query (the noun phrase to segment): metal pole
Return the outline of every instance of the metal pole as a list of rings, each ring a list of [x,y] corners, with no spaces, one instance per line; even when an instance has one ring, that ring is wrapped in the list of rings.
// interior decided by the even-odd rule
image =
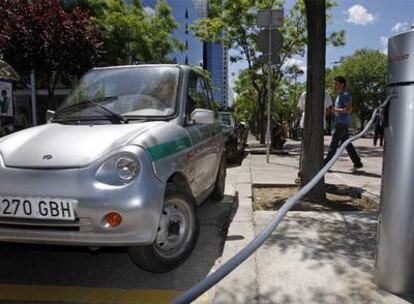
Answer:
[[[32,115],[32,122],[33,126],[36,126],[37,124],[37,114],[36,95],[36,90],[35,75],[35,71],[36,70],[32,69],[30,74],[31,90],[31,97]]]
[[[271,72],[272,61],[271,54],[272,56],[271,49],[271,34],[272,8],[270,5],[269,9],[268,24],[269,39],[268,56],[268,78],[267,82],[268,90],[268,97],[267,118],[267,122],[266,143],[266,162],[269,163],[270,148],[271,136],[270,132],[271,126]]]

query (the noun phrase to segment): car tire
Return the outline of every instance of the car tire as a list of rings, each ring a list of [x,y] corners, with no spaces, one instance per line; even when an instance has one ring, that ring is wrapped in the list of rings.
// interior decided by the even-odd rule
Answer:
[[[230,163],[236,163],[237,161],[238,155],[237,151],[238,152],[237,142],[231,142],[230,144],[229,142],[228,149],[227,158]]]
[[[141,268],[147,271],[157,273],[162,273],[167,272],[177,267],[189,257],[197,242],[199,234],[199,223],[195,200],[187,193],[174,184],[167,185],[164,203],[156,238],[153,244],[146,246],[133,247],[129,248],[129,254],[133,262]]]
[[[226,178],[226,158],[223,156],[221,159],[219,168],[217,174],[214,186],[214,189],[211,195],[211,198],[217,201],[221,201],[224,197],[225,184]]]

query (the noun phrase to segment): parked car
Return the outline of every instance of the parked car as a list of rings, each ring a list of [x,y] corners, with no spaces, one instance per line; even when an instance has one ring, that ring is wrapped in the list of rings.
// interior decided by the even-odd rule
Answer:
[[[239,122],[236,118],[233,113],[229,112],[219,112],[219,118],[220,122],[225,138],[226,152],[228,160],[233,162],[237,161],[238,156],[244,151],[246,144],[248,131],[247,126],[243,123]]]
[[[210,196],[217,200],[223,199],[226,174],[224,142],[217,116],[213,109],[211,93],[202,74],[187,66],[171,65],[139,65],[137,66],[111,67],[94,69],[87,73],[48,124],[20,131],[0,139],[0,241],[11,242],[98,247],[111,246],[128,247],[131,258],[140,267],[153,272],[166,272],[177,266],[188,257],[196,244],[199,232],[198,206]]]

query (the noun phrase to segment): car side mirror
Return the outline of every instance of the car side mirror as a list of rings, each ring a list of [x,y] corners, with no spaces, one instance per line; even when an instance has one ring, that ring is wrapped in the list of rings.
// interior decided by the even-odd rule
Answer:
[[[55,111],[51,110],[47,110],[46,113],[46,122],[49,122],[54,119],[55,115]]]
[[[215,117],[214,111],[205,109],[195,109],[191,114],[191,120],[195,122],[195,123],[204,124],[214,124],[216,120]]]

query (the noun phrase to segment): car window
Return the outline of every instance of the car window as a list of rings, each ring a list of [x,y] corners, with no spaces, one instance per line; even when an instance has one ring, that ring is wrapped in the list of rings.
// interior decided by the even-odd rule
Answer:
[[[195,73],[191,73],[190,76],[187,95],[187,100],[186,113],[187,121],[190,121],[190,117],[192,112],[197,108],[210,109],[209,97],[206,89],[205,84],[203,77],[198,75]]]
[[[235,122],[234,118],[231,114],[227,113],[220,113],[219,116],[219,120],[222,126],[230,127],[234,127],[235,126]]]
[[[93,70],[88,73],[82,78],[77,86],[67,98],[58,111],[72,106],[73,110],[73,111],[62,113],[59,118],[77,118],[98,116],[101,111],[100,107],[82,107],[81,104],[88,100],[93,100],[114,111],[127,116],[162,116],[167,117],[175,113],[179,79],[179,69],[176,67],[137,66],[129,68],[121,68],[99,69]],[[78,104],[81,106],[73,107]]]

